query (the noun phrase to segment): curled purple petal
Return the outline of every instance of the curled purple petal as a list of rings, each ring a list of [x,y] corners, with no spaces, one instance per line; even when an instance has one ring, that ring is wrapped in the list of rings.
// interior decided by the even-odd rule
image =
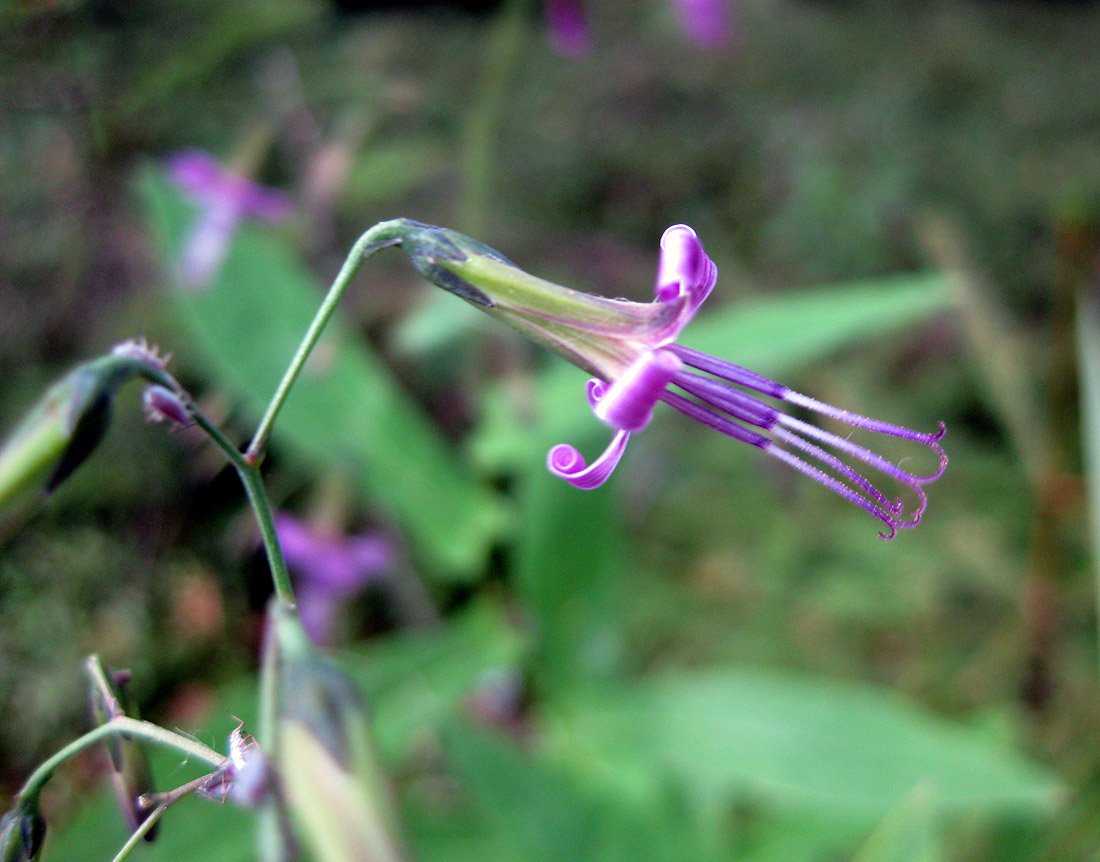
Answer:
[[[643,429],[649,422],[654,408],[663,391],[683,368],[683,363],[672,351],[663,350],[647,351],[637,358],[617,380],[603,393],[594,409],[596,416],[614,429],[634,432]]]
[[[597,378],[593,378],[587,381],[585,390],[586,398],[591,409],[595,411],[598,404],[608,390],[608,384],[602,380]]]
[[[667,228],[660,241],[661,252],[659,260],[655,294],[658,302],[669,302],[681,295],[689,296],[689,313],[694,314],[698,307],[709,295],[717,281],[717,268],[706,254],[694,230],[685,225],[679,224]]]
[[[589,466],[576,448],[568,444],[559,444],[550,449],[547,456],[547,466],[550,472],[580,489],[588,490],[598,487],[604,483],[614,470],[624,453],[630,434],[626,431],[618,431],[604,452]]]

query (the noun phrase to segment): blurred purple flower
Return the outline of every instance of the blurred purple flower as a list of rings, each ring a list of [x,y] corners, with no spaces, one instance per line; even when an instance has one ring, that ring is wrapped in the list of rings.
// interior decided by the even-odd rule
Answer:
[[[550,31],[551,46],[561,54],[567,56],[576,56],[587,50],[589,43],[587,23],[579,0],[545,0],[545,15]]]
[[[705,48],[717,48],[729,45],[731,41],[731,0],[668,0],[674,9],[686,35],[699,46]],[[589,34],[584,10],[580,0],[545,0],[544,4],[546,20],[550,31],[551,44],[558,52],[566,56],[577,56],[589,48]]]
[[[575,448],[565,443],[551,448],[546,461],[551,472],[581,489],[595,488],[607,480],[624,453],[630,434],[646,426],[659,400],[718,432],[757,447],[882,520],[890,532],[880,534],[890,539],[899,528],[914,527],[920,520],[927,502],[922,486],[940,477],[948,461],[938,442],[945,432],[942,422],[937,433],[921,433],[842,410],[797,393],[744,368],[675,343],[682,329],[688,324],[717,282],[717,270],[692,228],[677,224],[663,233],[656,285],[654,326],[616,335],[589,325],[576,327],[587,333],[585,349],[591,353],[588,364],[606,377],[588,381],[586,395],[595,415],[616,432],[605,452],[590,466]],[[938,468],[929,474],[914,474],[853,441],[786,414],[757,396],[763,396],[859,429],[919,443],[929,448],[938,458]],[[914,494],[916,505],[907,510],[903,500],[890,498],[856,468],[860,463]],[[692,398],[670,390],[673,385]]]
[[[731,42],[730,0],[672,0],[685,33],[698,45],[705,48],[717,48],[726,46]]]
[[[358,536],[346,537],[320,531],[303,524],[288,513],[280,512],[275,515],[275,527],[288,567],[297,577],[296,597],[303,625],[314,643],[323,644],[330,640],[337,612],[342,603],[359,593],[370,582],[384,575],[393,567],[397,553],[394,542],[381,531],[373,531]]]
[[[172,182],[200,206],[200,213],[183,248],[179,265],[180,278],[183,285],[192,290],[202,289],[216,275],[224,260],[231,240],[242,218],[250,217],[269,222],[276,222],[287,218],[291,211],[289,199],[281,191],[256,184],[246,177],[223,168],[211,155],[199,150],[188,150],[172,156],[168,161],[168,175]]]

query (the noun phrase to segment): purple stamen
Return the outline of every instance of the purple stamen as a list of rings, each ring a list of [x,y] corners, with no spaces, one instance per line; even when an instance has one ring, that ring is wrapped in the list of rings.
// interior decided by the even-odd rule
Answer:
[[[685,364],[727,381],[775,398],[784,398],[788,392],[787,388],[743,367],[675,343],[668,348],[677,354]]]

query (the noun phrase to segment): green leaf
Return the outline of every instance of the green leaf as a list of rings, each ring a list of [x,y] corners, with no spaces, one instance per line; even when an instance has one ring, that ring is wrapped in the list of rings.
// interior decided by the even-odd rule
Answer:
[[[918,787],[911,796],[890,811],[853,858],[851,862],[940,862],[942,854],[936,828],[934,802],[932,794],[922,787]]]
[[[818,813],[874,822],[920,786],[933,795],[938,810],[1037,813],[1053,806],[1061,791],[1056,779],[1015,752],[995,745],[977,732],[924,713],[894,697],[862,685],[824,682],[760,672],[713,671],[669,676],[593,696],[583,692],[557,702],[549,717],[554,749],[577,769],[602,773],[608,781],[635,787],[666,781],[682,788],[704,805],[743,794]]]
[[[500,511],[494,499],[479,485],[425,416],[404,393],[382,360],[340,320],[335,318],[284,406],[275,430],[276,438],[316,468],[335,468],[352,476],[367,499],[390,508],[410,535],[415,551],[429,566],[429,575],[466,580],[478,574],[492,537],[500,526]],[[243,225],[219,274],[210,285],[199,291],[172,290],[171,295],[211,374],[245,399],[256,416],[270,397],[321,301],[321,292],[299,260],[279,240],[257,228]],[[172,267],[195,213],[157,172],[145,171],[140,186],[158,235],[166,266]]]
[[[848,345],[881,338],[948,308],[951,302],[946,276],[936,273],[885,277],[871,281],[807,289],[802,291],[728,305],[713,313],[704,312],[684,330],[683,344],[769,375],[776,375],[827,356]]]
[[[650,802],[644,805],[624,805],[622,801],[594,796],[568,777],[556,774],[547,765],[504,738],[457,721],[447,724],[444,739],[449,764],[472,795],[490,830],[496,833],[507,852],[494,858],[554,862],[564,859],[633,862],[640,860],[704,859],[698,836],[670,808]]]

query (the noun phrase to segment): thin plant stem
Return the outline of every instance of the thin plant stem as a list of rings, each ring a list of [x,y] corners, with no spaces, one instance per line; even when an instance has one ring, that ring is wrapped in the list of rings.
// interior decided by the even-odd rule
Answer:
[[[247,466],[234,464],[244,486],[255,515],[261,534],[271,573],[275,594],[278,601],[290,608],[295,608],[295,600],[286,563],[276,533],[271,507],[261,475],[258,463]]]
[[[171,806],[181,799],[192,794],[206,784],[218,773],[214,772],[200,777],[180,787],[168,792],[154,795],[157,800],[157,805],[147,816],[119,850],[112,862],[123,862]]]
[[[381,248],[398,244],[401,239],[393,237],[391,224],[383,222],[369,229],[356,241],[317,312],[279,384],[251,441],[244,454],[244,458],[251,463],[259,461],[276,419],[294,383],[298,377],[347,287],[362,265],[373,253]]]
[[[238,450],[195,404],[192,399],[187,398],[188,413],[211,440],[223,453],[235,469],[244,487],[259,527],[272,578],[273,587],[278,600],[289,607],[296,605],[286,563],[276,535],[271,507],[262,479],[258,460],[250,460]]]
[[[123,862],[138,845],[148,832],[153,828],[169,807],[169,803],[161,803],[151,812],[147,816],[132,834],[114,857],[112,862]]]
[[[140,738],[148,742],[178,751],[219,768],[226,760],[225,756],[198,742],[149,722],[122,716],[114,718],[69,743],[41,764],[28,778],[19,794],[19,798],[36,799],[45,784],[60,765],[80,752],[114,735],[126,735]]]

